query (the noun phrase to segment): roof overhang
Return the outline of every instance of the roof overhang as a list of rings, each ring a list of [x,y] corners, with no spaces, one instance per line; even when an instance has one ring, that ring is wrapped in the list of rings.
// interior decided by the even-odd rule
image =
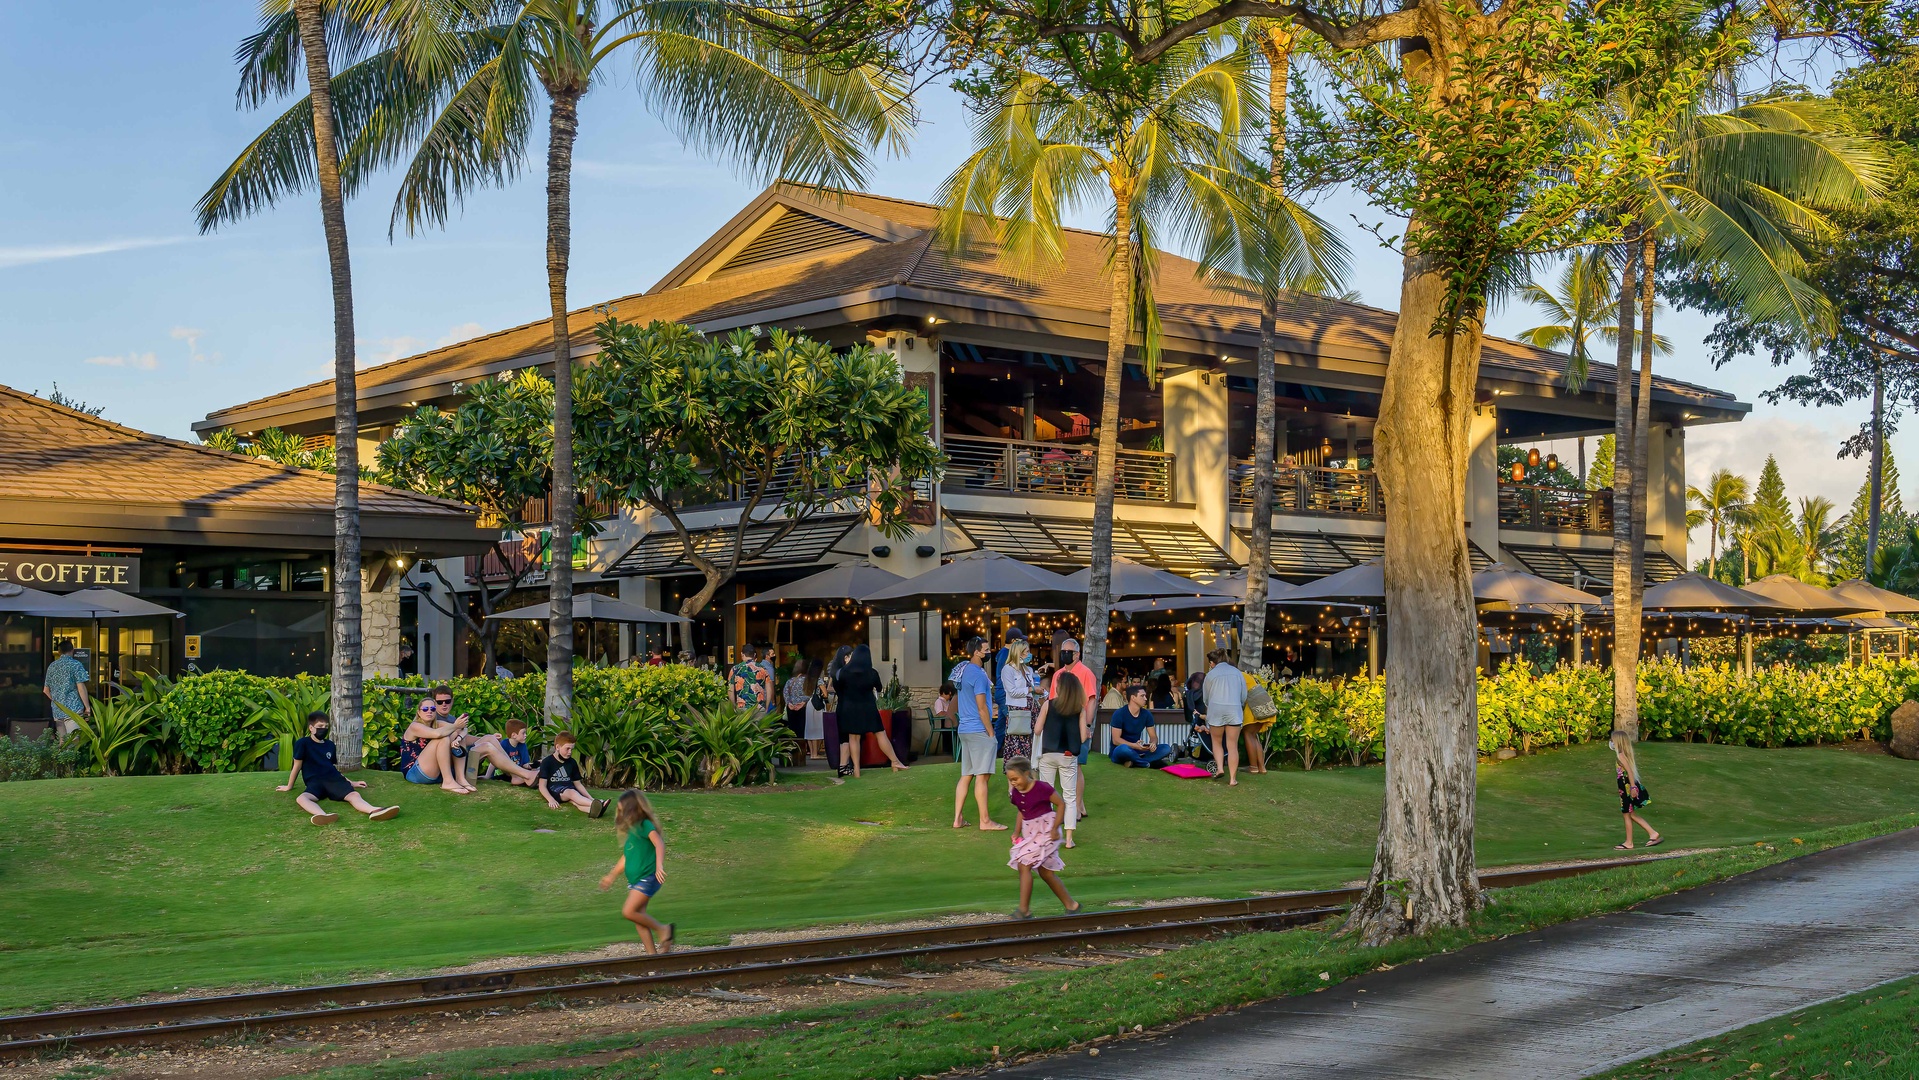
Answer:
[[[309,510],[239,510],[194,504],[132,505],[74,499],[0,498],[0,533],[12,539],[111,544],[159,544],[322,551],[333,550],[334,529],[332,508]],[[414,515],[363,511],[360,518],[363,544],[367,549],[438,557],[482,553],[497,539],[497,532],[480,529],[473,519],[451,514]]]

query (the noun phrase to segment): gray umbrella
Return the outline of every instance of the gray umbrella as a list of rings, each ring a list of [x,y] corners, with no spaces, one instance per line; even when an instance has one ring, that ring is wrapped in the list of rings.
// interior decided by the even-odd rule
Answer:
[[[1330,604],[1382,605],[1385,601],[1383,561],[1381,557],[1304,584],[1285,595],[1285,601],[1289,603],[1313,601]]]
[[[1244,601],[1245,585],[1242,578],[1237,594],[1218,585],[1210,585],[1114,555],[1111,570],[1111,596],[1116,601],[1163,599],[1211,598],[1214,602],[1237,600]],[[1066,576],[1082,592],[1090,588],[1090,567]]]
[[[1895,592],[1875,586],[1861,579],[1853,578],[1839,583],[1826,590],[1832,595],[1846,601],[1869,605],[1867,610],[1888,614],[1919,614],[1919,601]]]
[[[67,595],[70,599],[86,603],[112,612],[98,616],[102,618],[160,616],[185,617],[183,613],[104,586],[92,586]]]
[[[1782,605],[1768,597],[1734,587],[1697,573],[1685,573],[1659,585],[1647,588],[1642,595],[1642,611],[1701,612],[1712,611],[1758,613],[1782,610]]]
[[[573,598],[573,618],[577,620],[593,620],[622,623],[659,624],[689,624],[691,619],[597,593],[576,593]],[[489,615],[487,620],[533,620],[544,621],[550,617],[550,606],[543,602]]]
[[[1495,563],[1474,574],[1472,581],[1475,598],[1482,601],[1496,601],[1519,605],[1599,605],[1601,601],[1599,597],[1524,571],[1517,570],[1500,563]]]
[[[898,584],[907,579],[861,560],[838,564],[804,578],[774,588],[736,602],[736,606],[793,601],[818,600],[860,600],[870,594]]]
[[[1802,616],[1826,616],[1852,614],[1879,610],[1869,603],[1856,603],[1837,596],[1785,574],[1775,574],[1746,585],[1743,590],[1773,601],[1775,607]]]
[[[113,616],[115,612],[96,603],[91,603],[9,582],[0,582],[0,614],[19,614],[42,617],[87,619]]]
[[[899,612],[927,608],[947,608],[984,602],[993,606],[1055,607],[1069,609],[1085,604],[1085,589],[1067,578],[985,548],[955,555],[948,563],[864,597],[865,602],[879,612]]]

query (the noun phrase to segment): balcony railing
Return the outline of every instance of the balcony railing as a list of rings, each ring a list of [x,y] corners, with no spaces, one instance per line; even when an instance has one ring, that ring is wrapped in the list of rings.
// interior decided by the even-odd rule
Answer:
[[[1096,451],[1092,446],[970,437],[950,436],[943,441],[948,463],[942,486],[951,493],[1007,492],[1090,499],[1094,487]],[[1164,452],[1120,449],[1115,496],[1126,500],[1167,503],[1175,501],[1173,455]]]
[[[1340,469],[1309,466],[1282,466],[1275,468],[1275,512],[1282,513],[1383,519],[1383,506],[1376,474],[1370,469]],[[1233,463],[1231,471],[1231,501],[1234,508],[1249,508],[1253,505],[1254,471],[1251,460],[1239,459]]]
[[[1498,488],[1499,523],[1503,527],[1541,531],[1570,531],[1608,534],[1612,529],[1613,502],[1611,489],[1589,491],[1551,486],[1501,482]]]
[[[542,497],[527,500],[521,511],[521,523],[528,527],[548,525],[551,521],[549,498]],[[615,506],[592,496],[582,496],[575,520],[600,520],[616,516],[618,511]]]

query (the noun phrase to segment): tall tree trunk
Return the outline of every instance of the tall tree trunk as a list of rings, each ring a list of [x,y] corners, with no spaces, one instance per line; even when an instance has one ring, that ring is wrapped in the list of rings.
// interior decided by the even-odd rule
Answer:
[[[1433,336],[1447,303],[1447,280],[1428,257],[1410,253],[1405,261],[1401,301],[1381,403],[1373,457],[1385,507],[1385,606],[1393,615],[1395,640],[1406,646],[1389,650],[1385,667],[1385,799],[1374,865],[1364,892],[1352,908],[1349,923],[1368,944],[1461,923],[1481,904],[1474,863],[1477,726],[1475,664],[1477,633],[1464,519],[1468,440],[1483,327],[1483,311],[1473,311],[1451,338]],[[1416,218],[1407,234],[1415,241],[1423,226]]]
[[[1267,607],[1276,462],[1276,325],[1279,290],[1268,266],[1269,280],[1262,291],[1259,323],[1254,460],[1254,485],[1248,565],[1247,602],[1243,610],[1240,645],[1240,667],[1251,671],[1263,663]],[[1262,24],[1258,42],[1268,64],[1269,146],[1269,179],[1274,198],[1283,199],[1286,193],[1283,171],[1286,136],[1287,93],[1293,32],[1289,23]]]
[[[1873,396],[1871,426],[1872,443],[1869,470],[1868,523],[1864,565],[1861,571],[1861,578],[1870,576],[1877,550],[1882,511],[1883,455],[1885,436],[1883,422],[1883,360],[1875,352],[1873,363]]]
[[[550,604],[545,703],[547,716],[558,723],[570,717],[573,691],[573,594],[572,553],[576,500],[573,456],[571,343],[567,301],[567,284],[570,256],[570,181],[573,147],[577,137],[580,90],[572,87],[547,87],[551,103],[548,163],[547,270],[553,338],[554,392],[553,475],[550,505],[549,581]]]
[[[1108,342],[1097,448],[1088,590],[1081,658],[1097,680],[1103,681],[1112,595],[1111,581],[1120,401],[1125,353],[1130,338],[1134,301],[1132,217],[1133,178],[1117,163],[1110,167],[1109,184],[1116,207]],[[1088,689],[1097,695],[1097,686]]]
[[[305,59],[314,127],[316,168],[332,289],[334,341],[335,480],[333,592],[333,640],[330,666],[332,728],[342,768],[359,768],[363,759],[362,569],[358,490],[359,482],[357,396],[354,317],[349,257],[322,0],[295,0],[293,6]]]
[[[1618,310],[1619,328],[1615,380],[1615,434],[1613,465],[1613,622],[1614,728],[1636,731],[1637,717],[1636,676],[1640,647],[1641,620],[1634,590],[1629,586],[1633,576],[1633,479],[1635,456],[1632,451],[1635,423],[1633,373],[1639,260],[1636,256],[1640,230],[1634,225],[1626,237],[1627,257],[1622,264]]]
[[[1577,441],[1578,477],[1582,489],[1586,488],[1587,474],[1586,438],[1581,436]]]
[[[1633,560],[1630,586],[1634,611],[1642,613],[1648,524],[1648,504],[1651,478],[1650,447],[1652,376],[1655,343],[1653,321],[1656,299],[1656,265],[1657,235],[1648,228],[1641,238],[1639,363],[1635,409],[1633,452],[1635,464],[1633,479]],[[1635,738],[1637,730],[1636,697],[1632,719]]]

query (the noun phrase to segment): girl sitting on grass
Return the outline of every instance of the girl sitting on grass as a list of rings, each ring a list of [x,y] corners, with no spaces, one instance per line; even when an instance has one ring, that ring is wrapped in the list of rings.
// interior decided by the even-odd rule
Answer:
[[[1611,732],[1610,741],[1616,757],[1616,781],[1625,827],[1625,843],[1615,846],[1617,850],[1631,850],[1634,846],[1634,822],[1646,830],[1649,838],[1645,847],[1659,846],[1664,838],[1637,812],[1650,798],[1640,779],[1632,740],[1625,731],[1616,729]]]
[[[1014,832],[1009,865],[1020,872],[1019,906],[1016,919],[1029,919],[1034,876],[1039,875],[1059,899],[1068,914],[1075,914],[1080,910],[1057,875],[1064,867],[1058,853],[1061,837],[1061,820],[1065,811],[1062,798],[1052,786],[1035,778],[1030,760],[1020,755],[1006,761],[1005,770],[1009,783],[1009,798],[1020,813],[1020,828]]]
[[[675,924],[662,924],[645,912],[649,901],[661,888],[665,874],[664,864],[665,846],[656,813],[639,789],[629,788],[618,797],[615,826],[624,838],[623,856],[602,879],[600,885],[602,891],[609,889],[624,870],[629,888],[622,910],[623,917],[635,924],[640,938],[648,954],[670,951],[675,937]]]

